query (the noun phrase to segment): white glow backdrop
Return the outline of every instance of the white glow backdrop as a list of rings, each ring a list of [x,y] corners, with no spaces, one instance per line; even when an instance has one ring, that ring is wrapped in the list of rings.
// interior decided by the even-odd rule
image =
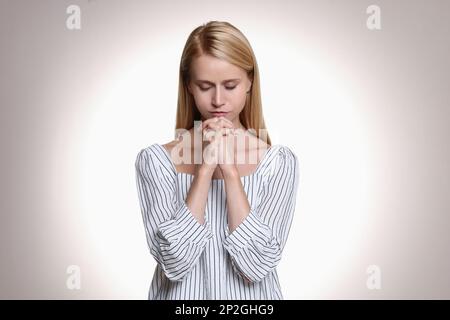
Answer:
[[[146,299],[156,262],[148,252],[135,184],[134,161],[139,150],[153,143],[166,143],[173,138],[178,82],[178,68],[182,49],[189,33],[200,24],[212,20],[228,20],[247,36],[257,57],[261,74],[264,115],[273,142],[290,146],[300,159],[301,178],[294,221],[278,270],[285,299],[311,299],[450,298],[449,201],[450,191],[449,104],[449,55],[450,5],[448,1],[216,1],[2,1],[0,9],[1,61],[1,245],[0,298],[59,299]],[[369,30],[366,25],[368,5],[378,5],[381,11],[381,30]],[[68,30],[66,8],[76,4],[81,10],[81,30]],[[69,265],[80,266],[81,288],[71,291],[66,284]],[[366,283],[371,276],[366,270],[373,264],[379,268],[380,289],[371,289]]]

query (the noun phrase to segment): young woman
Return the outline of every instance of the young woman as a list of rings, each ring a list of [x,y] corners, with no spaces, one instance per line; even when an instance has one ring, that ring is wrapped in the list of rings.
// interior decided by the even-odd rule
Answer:
[[[261,104],[259,74],[256,59],[247,38],[236,28],[228,22],[212,21],[194,29],[188,38],[181,57],[176,130],[182,132],[177,139],[165,144],[153,144],[138,153],[135,164],[138,193],[149,249],[157,264],[147,299],[283,299],[276,268],[287,239],[294,213],[299,175],[298,158],[288,147],[279,144],[272,145],[265,128]]]

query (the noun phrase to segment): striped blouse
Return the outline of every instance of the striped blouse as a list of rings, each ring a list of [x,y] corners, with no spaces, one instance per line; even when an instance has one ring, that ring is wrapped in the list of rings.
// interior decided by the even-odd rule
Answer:
[[[299,166],[297,157],[287,146],[273,145],[268,148],[252,174],[240,177],[251,208],[247,216],[233,232],[229,232],[227,221],[227,206],[224,179],[212,179],[208,193],[204,224],[199,223],[187,206],[185,200],[194,176],[188,173],[177,172],[169,154],[165,147],[159,144],[154,144],[139,151],[135,162],[137,191],[149,250],[157,263],[148,294],[148,300],[202,300],[215,299],[232,300],[283,299],[276,268],[281,258],[282,252],[288,236],[294,213],[299,175]]]

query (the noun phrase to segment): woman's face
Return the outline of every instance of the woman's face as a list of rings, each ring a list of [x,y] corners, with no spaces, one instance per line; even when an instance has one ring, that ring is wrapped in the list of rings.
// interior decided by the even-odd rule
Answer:
[[[223,116],[232,121],[236,129],[242,127],[239,120],[239,115],[245,105],[247,93],[250,89],[252,84],[244,70],[223,60],[207,55],[203,55],[194,59],[191,65],[190,75],[191,79],[188,85],[189,92],[193,95],[195,102],[203,120],[221,115],[214,114],[214,112],[226,112]]]

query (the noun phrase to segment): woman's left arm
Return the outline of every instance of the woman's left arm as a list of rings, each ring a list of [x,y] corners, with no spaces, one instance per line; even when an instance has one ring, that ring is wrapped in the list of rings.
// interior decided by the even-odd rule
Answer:
[[[230,254],[234,270],[250,283],[260,281],[274,269],[281,259],[281,255],[288,236],[294,213],[299,176],[299,169],[298,160],[294,153],[288,148],[283,146],[277,151],[278,153],[270,165],[272,171],[269,175],[261,201],[255,209],[251,208],[237,171],[231,169],[223,171],[227,200],[229,234],[225,237],[224,246]]]

